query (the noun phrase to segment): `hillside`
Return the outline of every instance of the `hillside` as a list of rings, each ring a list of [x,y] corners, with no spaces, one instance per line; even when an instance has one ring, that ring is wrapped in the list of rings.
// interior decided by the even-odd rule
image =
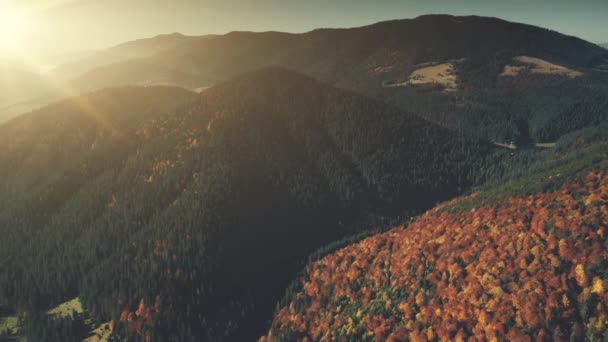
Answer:
[[[110,48],[90,53],[88,56],[78,59],[72,62],[63,64],[52,70],[53,75],[65,79],[71,79],[79,76],[98,67],[124,62],[133,59],[148,57],[157,53],[174,48],[183,43],[196,37],[185,36],[179,33],[160,35],[153,37],[126,42]]]
[[[486,139],[500,141],[520,140],[553,141],[571,131],[606,120],[608,85],[607,67],[608,52],[592,43],[537,27],[509,22],[495,18],[431,15],[411,19],[383,22],[368,26],[348,29],[319,29],[304,34],[235,32],[224,35],[191,39],[175,47],[149,57],[95,69],[74,81],[76,85],[87,89],[128,84],[172,84],[195,89],[220,83],[236,75],[268,66],[281,66],[293,69],[331,84],[377,98],[419,114],[433,121],[468,134],[476,134]],[[518,70],[517,74],[511,76],[508,70]]]
[[[503,153],[478,140],[468,139],[409,114],[355,94],[334,88],[288,70],[269,69],[249,74],[196,95],[174,88],[131,88],[102,91],[56,104],[13,120],[0,127],[0,220],[3,238],[0,242],[0,273],[11,276],[0,278],[0,306],[40,312],[79,295],[84,306],[102,322],[125,320],[115,334],[155,335],[160,340],[179,338],[244,340],[260,335],[282,290],[300,267],[298,263],[316,248],[373,224],[382,224],[382,217],[424,210],[439,200],[452,197],[485,177],[483,165]]]
[[[305,272],[292,286],[278,308],[268,336],[261,340],[287,340],[291,341],[330,340],[382,341],[489,340],[536,341],[597,340],[608,336],[606,321],[608,310],[605,290],[608,279],[605,230],[608,223],[608,169],[604,158],[597,166],[573,179],[555,170],[548,177],[534,179],[533,187],[521,187],[525,191],[551,183],[562,183],[554,189],[550,187],[530,195],[514,194],[498,201],[479,201],[478,197],[486,197],[484,191],[442,205],[425,213],[406,227],[398,227],[336,251],[307,266]],[[605,156],[607,151],[605,143],[596,157]],[[504,194],[507,187],[503,186],[498,189]]]

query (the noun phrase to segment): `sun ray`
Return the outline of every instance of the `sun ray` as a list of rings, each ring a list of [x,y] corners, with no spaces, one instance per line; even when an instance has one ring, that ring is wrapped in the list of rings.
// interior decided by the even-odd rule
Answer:
[[[62,0],[58,1],[48,1],[43,4],[26,8],[18,5],[8,6],[4,4],[0,5],[0,54],[7,63],[17,64],[40,75],[40,81],[44,83],[42,89],[45,89],[49,98],[54,100],[69,99],[81,110],[82,114],[90,117],[102,127],[116,136],[121,137],[122,133],[107,117],[105,113],[91,102],[87,96],[80,96],[83,90],[69,81],[55,76],[50,72],[41,72],[40,63],[30,56],[34,55],[32,47],[27,44],[29,31],[34,30],[38,17],[42,12],[74,3],[79,1],[71,1]],[[0,79],[8,75],[1,75]]]

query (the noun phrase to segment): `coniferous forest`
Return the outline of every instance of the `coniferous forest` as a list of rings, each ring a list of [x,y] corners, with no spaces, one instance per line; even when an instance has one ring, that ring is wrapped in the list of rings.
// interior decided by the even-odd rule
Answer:
[[[165,35],[126,43],[56,69],[69,77],[71,96],[38,95],[32,109],[0,124],[0,341],[82,341],[94,334],[101,341],[282,341],[591,340],[608,337],[608,268],[606,261],[608,210],[608,50],[582,40],[545,29],[492,18],[439,16],[385,22],[352,29],[321,29],[302,34],[237,32],[214,36]]]

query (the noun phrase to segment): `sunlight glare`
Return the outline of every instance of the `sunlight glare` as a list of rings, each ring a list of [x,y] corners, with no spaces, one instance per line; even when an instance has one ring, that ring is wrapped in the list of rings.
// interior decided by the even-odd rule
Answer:
[[[26,41],[32,27],[33,23],[24,11],[14,8],[0,6],[0,52],[4,55],[15,55],[20,52],[24,52],[21,50],[27,45]]]

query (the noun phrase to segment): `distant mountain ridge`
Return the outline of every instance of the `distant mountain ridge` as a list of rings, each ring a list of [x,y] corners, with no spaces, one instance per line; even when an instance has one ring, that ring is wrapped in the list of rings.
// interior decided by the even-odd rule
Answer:
[[[233,32],[223,35],[189,37],[178,34],[164,35],[122,44],[83,61],[59,68],[55,73],[66,76],[78,76],[66,87],[77,92],[124,85],[165,85],[201,89],[220,83],[240,74],[271,66],[286,67],[339,87],[349,89],[417,113],[441,125],[490,140],[509,141],[525,135],[538,142],[551,141],[566,133],[602,121],[606,106],[601,100],[607,93],[608,52],[594,44],[542,28],[491,18],[472,16],[429,15],[411,19],[387,21],[363,27],[343,29],[320,29],[300,34],[273,32]],[[580,113],[586,102],[595,104],[578,119],[573,121],[573,113]],[[534,61],[543,67],[536,67],[523,61]],[[554,94],[561,94],[559,103],[554,100]],[[30,109],[44,101],[39,101],[31,104]]]
[[[174,33],[160,35],[150,38],[140,39],[123,43],[107,49],[92,53],[89,56],[73,62],[60,65],[51,72],[58,77],[69,79],[80,75],[101,66],[106,65],[123,62],[132,59],[146,57],[162,51],[173,48],[184,42],[196,37],[186,36],[180,33]]]
[[[606,74],[596,70],[608,69],[608,52],[594,44],[542,28],[491,18],[473,16],[459,17],[444,15],[430,15],[411,19],[388,21],[362,27],[345,29],[320,29],[301,34],[274,32],[232,32],[226,35],[192,39],[150,57],[101,67],[86,74],[75,81],[76,87],[86,89],[127,84],[163,84],[183,86],[192,89],[208,87],[240,74],[269,66],[280,66],[292,69],[334,85],[361,93],[419,113],[433,121],[468,134],[479,134],[485,139],[507,141],[520,134],[517,122],[525,122],[529,128],[529,135],[538,141],[554,140],[572,128],[594,123],[605,107],[601,104],[579,123],[569,123],[571,113],[581,106],[581,95],[602,98],[606,93]],[[569,77],[549,73],[541,74],[516,60],[524,58],[565,70],[578,77]],[[442,81],[454,89],[448,93],[436,76],[429,75],[427,81],[406,82],[413,73],[439,72],[447,69],[452,79]],[[506,68],[524,71],[516,77],[504,76]],[[553,96],[547,93],[563,93],[561,103],[557,106]],[[552,126],[557,117],[566,118],[562,128]],[[438,65],[440,69],[424,69]]]
[[[529,25],[512,23],[500,19],[471,16],[459,17],[444,15],[429,15],[416,18],[383,22],[363,27],[344,29],[318,29],[304,34],[293,34],[278,32],[232,32],[222,36],[214,36],[209,39],[192,39],[147,59],[115,66],[113,70],[125,69],[139,63],[168,68],[175,71],[195,74],[201,85],[232,77],[246,71],[269,65],[280,65],[302,71],[322,79],[335,82],[339,85],[354,77],[347,69],[354,68],[369,72],[362,67],[390,66],[394,68],[411,66],[430,61],[480,57],[486,54],[494,55],[499,51],[544,55],[566,63],[585,67],[597,62],[598,58],[606,57],[606,53],[595,45],[577,38]],[[116,80],[110,82],[150,82],[150,79]],[[235,57],[247,55],[248,59],[236,64]],[[85,76],[82,80],[95,81],[94,75]],[[180,79],[173,79],[174,83],[181,84]],[[327,75],[329,65],[333,72]]]
[[[83,57],[58,66],[44,72],[37,70],[30,70],[23,68],[8,67],[0,65],[0,90],[3,95],[0,99],[0,123],[17,115],[67,97],[78,95],[83,90],[71,84],[69,80],[99,67],[127,61],[131,59],[147,57],[164,50],[172,48],[187,40],[201,37],[190,37],[177,33],[173,33],[127,42],[107,49],[85,53]],[[65,60],[66,56],[57,56],[50,59]]]

